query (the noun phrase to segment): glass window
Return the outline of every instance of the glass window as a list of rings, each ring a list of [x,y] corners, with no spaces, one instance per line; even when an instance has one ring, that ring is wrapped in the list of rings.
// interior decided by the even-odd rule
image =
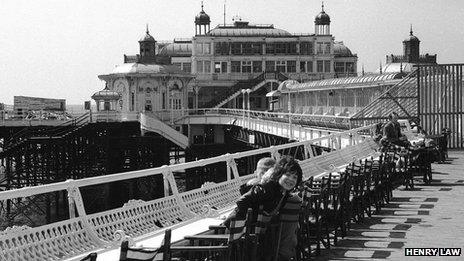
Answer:
[[[343,73],[345,72],[344,63],[342,62],[335,62],[334,68],[335,66],[335,72],[338,73]]]
[[[243,54],[251,54],[253,53],[252,44],[250,43],[243,43],[242,46],[243,50]]]
[[[211,61],[205,61],[204,64],[204,69],[205,73],[210,73],[211,71]]]
[[[215,48],[215,54],[224,55],[228,55],[229,53],[229,43],[225,42],[218,42],[214,44]]]
[[[239,61],[232,61],[231,64],[231,72],[240,73],[241,71],[241,62]]]
[[[325,54],[330,54],[331,48],[331,43],[325,43],[325,51],[324,49]]]
[[[331,61],[324,61],[324,70],[326,73],[330,73],[331,71]]]
[[[301,42],[300,45],[300,54],[309,55],[313,54],[313,42]]]
[[[308,61],[307,64],[307,71],[308,73],[312,73],[313,71],[313,61]]]
[[[187,62],[182,64],[183,65],[182,69],[184,72],[191,73],[191,64],[190,62]]]
[[[221,62],[221,72],[223,73],[227,73],[227,62]]]
[[[231,46],[231,53],[235,55],[241,54],[242,53],[241,48],[241,43],[232,43]]]
[[[292,73],[296,72],[296,61],[287,61],[287,72]]]
[[[276,71],[281,72],[285,72],[286,66],[286,61],[277,61],[276,64]]]
[[[323,54],[323,43],[317,43],[317,54]]]
[[[215,62],[214,65],[214,73],[221,73],[221,62]]]
[[[253,69],[253,73],[258,73],[262,72],[262,61],[253,61],[252,64]]]
[[[318,74],[319,72],[323,72],[323,61],[317,61],[317,70]]]
[[[297,54],[297,43],[295,43],[291,42],[293,43],[288,43],[288,53],[291,54]]]
[[[267,72],[271,72],[275,71],[275,61],[266,61],[266,70]]]
[[[347,62],[346,65],[346,71],[352,73],[356,72],[355,71],[354,63],[350,62]]]
[[[275,54],[275,47],[274,43],[266,43],[266,54]]]
[[[327,105],[328,99],[328,92],[320,92],[318,96],[319,100],[318,101],[318,106],[327,106],[328,104]]]
[[[262,54],[262,44],[260,43],[253,43],[252,46],[253,51],[251,52],[254,54]]]
[[[204,43],[203,46],[203,53],[206,54],[210,54],[210,43]]]
[[[275,43],[275,53],[278,54],[285,54],[286,52],[286,44],[284,43]]]
[[[163,110],[166,109],[166,92],[162,92],[162,108]]]
[[[242,73],[251,73],[252,62],[250,61],[242,61]]]
[[[197,66],[196,70],[197,68],[197,73],[203,73],[203,61],[197,61]]]
[[[215,42],[214,45],[214,54],[222,54],[222,42]]]
[[[305,61],[301,61],[300,64],[300,72],[306,72],[306,62]]]
[[[197,50],[195,50],[197,54],[202,54],[203,50],[203,46],[202,43],[196,43],[195,48]]]

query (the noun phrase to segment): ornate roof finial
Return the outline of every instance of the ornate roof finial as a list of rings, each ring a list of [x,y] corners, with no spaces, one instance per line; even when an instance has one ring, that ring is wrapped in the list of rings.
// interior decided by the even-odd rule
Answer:
[[[403,66],[401,61],[400,63],[400,73],[404,72],[403,71]]]
[[[146,34],[149,34],[149,27],[147,22],[146,27]]]
[[[201,1],[201,7],[202,11],[204,11],[203,6],[203,1]]]
[[[364,76],[365,75],[364,64],[362,64],[362,76]]]
[[[412,37],[413,33],[412,24],[410,24],[410,34]]]
[[[380,68],[379,69],[381,75],[382,73],[382,63],[380,61]]]
[[[324,12],[324,2],[322,0],[322,12]]]

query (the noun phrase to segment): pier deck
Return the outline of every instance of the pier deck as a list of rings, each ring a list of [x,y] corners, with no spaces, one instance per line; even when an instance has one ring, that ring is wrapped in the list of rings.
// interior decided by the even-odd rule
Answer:
[[[403,186],[393,192],[394,198],[379,214],[365,219],[363,223],[353,225],[346,238],[338,242],[337,246],[333,247],[329,250],[324,250],[316,260],[372,260],[372,258],[382,260],[463,260],[464,233],[464,171],[464,151],[451,151],[449,160],[444,164],[432,164],[433,180],[430,185],[425,185],[421,182],[416,182],[414,190],[405,190]],[[415,256],[405,257],[405,248],[461,248],[461,257],[421,257]]]

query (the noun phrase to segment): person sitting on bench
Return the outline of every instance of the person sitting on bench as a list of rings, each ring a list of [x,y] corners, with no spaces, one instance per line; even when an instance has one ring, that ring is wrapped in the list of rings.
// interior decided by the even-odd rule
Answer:
[[[389,144],[394,144],[403,147],[409,147],[409,141],[408,141],[406,136],[404,136],[401,132],[400,124],[398,122],[398,115],[396,112],[392,112],[389,116],[389,122],[384,126],[383,131],[383,137],[381,140],[381,144],[385,145],[391,143]]]

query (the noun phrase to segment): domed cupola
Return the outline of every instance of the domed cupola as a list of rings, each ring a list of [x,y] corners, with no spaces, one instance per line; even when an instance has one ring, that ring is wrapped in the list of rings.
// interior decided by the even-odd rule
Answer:
[[[408,38],[407,38],[403,41],[403,45],[404,55],[408,61],[408,62],[413,63],[418,62],[419,60],[420,46],[420,41],[417,37],[413,35],[412,25],[411,24],[410,30],[410,34]]]
[[[315,24],[318,25],[330,25],[330,17],[324,10],[324,5],[322,2],[322,10],[315,18]]]
[[[330,35],[330,21],[331,23],[330,16],[325,12],[324,8],[324,4],[322,1],[322,9],[320,13],[315,17],[315,22],[314,20],[315,26],[315,34],[318,35]]]
[[[144,36],[140,38],[139,43],[142,42],[156,42],[156,41],[153,36],[151,36],[149,32],[148,26],[147,24],[146,32]]]
[[[334,56],[337,57],[352,57],[353,55],[351,51],[348,47],[345,46],[343,42],[334,42],[333,47]]]
[[[204,11],[203,6],[203,1],[201,5],[201,10],[199,14],[195,17],[195,35],[205,35],[210,29],[210,23],[211,21],[209,15]]]
[[[140,52],[140,62],[146,63],[150,63],[155,61],[156,41],[153,36],[151,36],[149,32],[148,25],[147,26],[145,35],[139,40]]]
[[[402,42],[420,42],[420,41],[417,37],[413,35],[412,25],[411,24],[410,31],[410,35]]]

